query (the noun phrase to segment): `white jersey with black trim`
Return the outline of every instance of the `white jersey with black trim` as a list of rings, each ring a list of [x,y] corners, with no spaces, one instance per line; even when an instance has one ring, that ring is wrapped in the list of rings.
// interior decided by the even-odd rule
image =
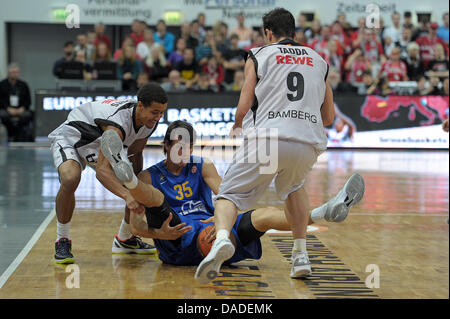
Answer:
[[[119,129],[124,137],[123,143],[125,148],[133,144],[136,140],[147,138],[155,131],[157,124],[152,128],[148,128],[144,125],[140,127],[136,127],[135,117],[137,105],[136,100],[118,100],[109,99],[97,101],[89,102],[77,107],[70,112],[66,121],[48,135],[51,141],[58,137],[62,137],[72,145],[85,163],[90,166],[95,167],[99,153],[101,136],[103,133],[102,127],[107,125],[115,127]]]
[[[263,128],[278,128],[278,138],[285,140],[298,141],[312,145],[319,152],[325,151],[327,144],[327,140],[321,116],[321,107],[324,101],[326,88],[326,80],[328,72],[328,64],[319,54],[312,49],[301,45],[288,38],[279,42],[249,50],[249,57],[254,61],[257,78],[257,84],[255,90],[255,101],[251,109],[244,118],[243,123],[244,136],[251,134],[254,129]]]

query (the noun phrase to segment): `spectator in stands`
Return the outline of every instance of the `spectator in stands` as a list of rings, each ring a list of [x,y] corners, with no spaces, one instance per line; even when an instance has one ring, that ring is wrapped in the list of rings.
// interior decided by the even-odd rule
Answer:
[[[295,38],[294,40],[298,43],[303,46],[308,46],[307,39],[304,32],[300,30],[296,32]]]
[[[415,29],[412,38],[412,40],[415,41],[419,38],[421,37],[428,36],[429,30],[430,22],[428,17],[427,17],[424,16],[420,18],[418,27]]]
[[[399,13],[395,11],[391,16],[392,24],[391,26],[386,28],[383,33],[383,38],[389,37],[393,43],[398,42],[401,40],[401,35],[402,29],[400,21],[401,21],[401,17]],[[390,54],[385,53],[388,55]]]
[[[198,20],[193,20],[191,23],[190,27],[191,31],[191,37],[195,38],[196,39],[198,44],[203,43],[204,39],[205,38],[201,36],[199,29],[200,26],[199,25]]]
[[[309,29],[307,25],[307,17],[305,14],[301,13],[298,15],[297,22],[296,32],[301,31],[304,33],[305,32]]]
[[[444,41],[445,41],[448,46],[449,40],[449,13],[447,12],[443,14],[443,25],[438,28],[437,35],[440,38]]]
[[[384,51],[386,56],[390,56],[393,48],[397,47],[396,42],[393,42],[391,38],[391,37],[386,35],[384,38]]]
[[[192,88],[195,83],[197,82],[200,71],[200,66],[196,63],[195,58],[194,49],[188,47],[184,49],[183,56],[183,60],[178,63],[174,68],[179,71],[181,75],[181,82],[185,85],[187,89]]]
[[[420,55],[426,69],[427,69],[430,62],[434,57],[434,46],[439,43],[443,46],[445,51],[445,55],[448,56],[448,47],[444,40],[438,37],[437,36],[438,23],[431,23],[429,26],[429,31],[428,35],[417,38],[416,42],[420,45]]]
[[[214,33],[214,39],[216,47],[216,49],[220,54],[221,58],[229,48],[229,43],[228,39],[224,38],[222,33],[213,31]]]
[[[136,52],[140,57],[143,61],[149,55],[152,49],[156,47],[160,47],[160,44],[155,41],[154,38],[154,33],[152,29],[148,28],[146,28],[143,33],[143,41],[142,41],[137,45]]]
[[[251,45],[245,48],[244,47],[245,51],[247,51],[253,48],[260,47],[264,46],[265,44],[264,38],[260,32],[258,31],[253,31],[252,40]]]
[[[86,51],[82,50],[79,50],[75,52],[75,54],[74,61],[79,62],[83,64],[83,79],[86,81],[88,81],[92,79],[93,69],[92,65],[87,61],[86,56]]]
[[[141,42],[143,41],[144,33],[145,27],[146,29],[146,25],[144,22],[137,19],[133,20],[133,21],[131,25],[131,29],[132,31],[130,34],[130,35],[134,42],[135,47],[136,46]]]
[[[401,52],[399,47],[393,47],[390,57],[382,66],[380,72],[379,77],[387,77],[388,81],[391,82],[408,81],[407,72],[407,67],[405,63],[400,59],[400,54]]]
[[[442,91],[440,87],[441,85],[439,78],[435,76],[432,77],[431,76],[429,81],[430,85],[430,90],[428,94],[428,95],[432,95],[434,96],[438,95],[442,95]]]
[[[201,66],[205,65],[207,63],[209,55],[213,55],[220,59],[221,55],[219,51],[217,50],[214,38],[214,34],[213,31],[209,30],[206,34],[204,43],[198,46],[195,50],[196,62]]]
[[[116,50],[114,54],[113,59],[116,61],[118,61],[123,54],[123,51],[126,46],[135,46],[135,44],[133,38],[130,36],[126,36],[123,41],[122,44],[121,48]],[[140,55],[137,53],[136,52],[136,57],[140,60],[142,59]]]
[[[369,71],[373,74],[371,61],[366,57],[363,51],[359,48],[358,48],[350,55],[345,64],[345,70],[348,71],[347,76],[347,82],[356,87],[362,82],[362,77],[364,72]]]
[[[95,51],[95,45],[96,33],[93,31],[89,31],[86,33],[87,43],[88,45],[94,48]],[[93,56],[93,53],[92,54]]]
[[[33,116],[32,112],[30,111],[31,99],[30,91],[27,83],[19,79],[20,72],[19,67],[16,63],[11,63],[8,67],[8,71],[7,78],[0,82],[0,121],[7,129],[9,141],[32,141],[32,129],[29,127],[32,122]]]
[[[204,13],[202,12],[201,12],[197,15],[197,19],[199,26],[199,33],[202,38],[204,38],[206,35],[207,30],[206,23],[206,17]]]
[[[157,23],[156,28],[157,32],[154,35],[154,40],[164,46],[165,50],[165,54],[168,56],[174,49],[175,41],[175,35],[170,32],[167,31],[167,27],[165,22],[163,19],[159,19]]]
[[[383,47],[380,40],[373,29],[366,28],[359,46],[362,50],[366,58],[371,62],[374,75],[377,74],[380,67],[386,60],[384,53]]]
[[[73,51],[76,52],[82,50],[85,52],[85,56],[87,61],[92,61],[93,51],[94,53],[94,47],[93,45],[88,43],[87,40],[87,35],[84,33],[79,33],[77,36],[77,43],[75,46]]]
[[[328,41],[326,49],[322,51],[322,54],[321,54],[330,67],[332,67],[341,75],[342,75],[344,67],[343,62],[343,56],[338,54],[338,45],[336,40],[332,40]]]
[[[324,51],[326,48],[331,36],[331,29],[328,25],[324,25],[321,29],[320,36],[310,43],[310,47],[319,53]],[[343,54],[343,50],[340,50],[341,55]],[[339,45],[337,42],[335,44]]]
[[[354,92],[357,90],[351,86],[347,83],[341,81],[341,74],[337,70],[332,67],[330,67],[328,75],[328,81],[334,93],[343,93]]]
[[[197,83],[189,90],[191,90],[195,92],[203,92],[216,93],[219,91],[218,90],[217,86],[213,85],[211,85],[208,74],[201,72],[199,75]]]
[[[73,60],[73,49],[74,43],[71,41],[67,41],[64,45],[63,49],[64,55],[64,56],[59,59],[54,63],[53,70],[53,75],[57,77],[59,77],[61,73],[61,68],[64,62],[69,62]]]
[[[358,85],[357,92],[360,95],[366,95],[369,88],[374,84],[374,80],[371,72],[369,71],[367,71],[363,73],[362,78],[362,82]]]
[[[407,49],[408,45],[411,41],[411,37],[412,33],[411,29],[407,27],[403,27],[402,30],[402,35],[400,41],[395,43],[395,45],[399,47],[401,50],[401,57],[402,59],[406,59],[408,57],[408,53]]]
[[[407,50],[408,54],[407,58],[403,60],[406,63],[407,67],[407,72],[408,78],[412,81],[417,81],[424,73],[424,66],[423,62],[420,57],[419,45],[415,42],[410,42],[407,47]]]
[[[243,69],[245,64],[245,59],[247,55],[246,51],[240,49],[238,45],[239,39],[236,33],[230,36],[230,49],[226,51],[223,57],[223,63],[225,70],[225,82],[230,84],[233,80],[234,76],[234,72],[237,70]]]
[[[239,48],[243,49],[245,47],[250,45],[251,43],[252,29],[249,28],[245,26],[245,17],[243,13],[239,13],[236,17],[238,24],[238,25],[235,29],[231,30],[230,34],[237,34],[239,39],[238,44]]]
[[[220,33],[223,39],[226,41],[228,41],[228,37],[229,37],[228,32],[228,26],[225,22],[221,21],[220,20],[220,24],[218,26],[218,33]],[[230,45],[228,44],[230,43],[226,42],[226,45]]]
[[[349,54],[351,51],[351,44],[350,39],[345,33],[342,27],[339,22],[335,21],[331,26],[331,31],[330,40],[334,40],[338,42],[337,43],[339,49],[339,53],[342,57],[345,54]]]
[[[346,18],[346,14],[344,13],[340,13],[337,17],[337,21],[340,25],[343,30],[350,29],[352,29],[352,25],[348,22],[347,22]]]
[[[94,26],[94,31],[96,35],[94,46],[97,47],[99,43],[104,42],[102,43],[106,43],[107,46],[110,51],[112,50],[110,38],[105,34],[105,29],[106,29],[105,25],[103,23],[99,23]]]
[[[224,70],[222,64],[219,63],[217,58],[213,55],[211,55],[210,57],[209,55],[207,62],[202,68],[202,72],[208,74],[210,85],[215,86],[217,86],[218,90],[218,91],[222,91],[224,87],[223,84],[225,75],[224,74]]]
[[[137,90],[137,76],[141,73],[143,69],[141,61],[136,57],[135,47],[131,45],[128,45],[123,48],[123,51],[119,59],[118,68],[117,75],[118,73],[118,78],[122,80],[122,89],[125,91],[133,91],[133,92]]]
[[[244,71],[240,70],[237,70],[234,74],[234,78],[233,82],[228,85],[227,86],[227,90],[230,91],[241,91],[244,81]]]
[[[418,77],[417,82],[417,88],[415,92],[414,91],[414,95],[425,96],[429,94],[430,93],[430,89],[427,79],[424,75],[422,75]]]
[[[137,88],[138,90],[146,84],[149,83],[149,77],[147,73],[145,72],[140,72],[137,79]]]
[[[181,81],[181,76],[179,71],[177,70],[173,70],[169,72],[169,76],[168,77],[169,81],[162,83],[161,86],[166,92],[183,92],[187,91],[185,86]]]
[[[319,38],[319,37],[321,34],[321,30],[322,28],[321,23],[319,19],[314,19],[311,24],[311,27],[307,30],[305,32],[305,37],[306,35],[308,45],[309,45]]]
[[[360,17],[358,20],[358,26],[356,30],[351,33],[351,37],[350,38],[352,44],[352,48],[354,49],[358,47],[360,47],[360,45],[363,39],[366,28],[365,26],[366,20],[366,18],[364,17]]]
[[[94,51],[93,58],[93,62],[101,63],[102,62],[108,62],[112,61],[112,58],[111,53],[106,43],[104,42],[100,42],[96,47]]]
[[[397,93],[396,91],[391,89],[389,86],[389,82],[387,78],[383,76],[374,81],[376,82],[367,90],[367,94],[370,95],[382,95],[380,96],[396,95]]]
[[[150,53],[144,61],[144,71],[149,74],[149,78],[153,81],[160,82],[164,81],[167,77],[170,71],[169,64],[167,60],[163,51],[162,47],[158,46],[152,48]]]
[[[183,52],[186,47],[186,42],[184,38],[178,38],[176,42],[176,49],[170,54],[168,58],[169,66],[173,68],[179,62],[183,60]]]
[[[434,59],[430,61],[428,68],[428,76],[431,77],[437,77],[441,80],[449,76],[449,62],[445,55],[445,52],[443,46],[439,43],[435,45],[434,50]]]
[[[191,35],[191,23],[187,22],[185,22],[181,25],[180,29],[180,33],[179,38],[185,39],[184,40],[186,44],[186,47],[194,48],[198,46],[199,42],[196,38]]]
[[[411,30],[411,36],[413,32],[413,31],[415,28],[415,27],[412,22],[412,15],[410,11],[405,11],[403,17],[403,22],[404,20],[403,27],[403,28],[407,28]]]

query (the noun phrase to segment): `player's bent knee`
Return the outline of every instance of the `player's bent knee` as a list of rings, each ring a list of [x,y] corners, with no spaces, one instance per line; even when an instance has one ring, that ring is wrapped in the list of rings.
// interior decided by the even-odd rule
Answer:
[[[64,163],[60,166],[59,171],[59,175],[60,179],[61,187],[64,191],[71,192],[75,192],[76,188],[77,188],[81,178],[81,171],[79,167],[79,165],[78,167],[74,165],[68,165],[62,166],[65,164]],[[79,164],[75,162],[76,165],[78,165]]]

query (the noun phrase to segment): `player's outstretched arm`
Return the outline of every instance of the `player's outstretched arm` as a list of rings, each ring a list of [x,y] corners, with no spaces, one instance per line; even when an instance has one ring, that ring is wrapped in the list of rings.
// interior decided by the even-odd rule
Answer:
[[[210,187],[213,192],[213,193],[217,195],[219,191],[219,189],[222,179],[218,173],[216,168],[213,162],[207,158],[204,158],[203,166],[202,171],[202,176],[207,185]]]
[[[237,108],[235,118],[235,123],[233,129],[242,127],[242,123],[243,119],[248,112],[251,108],[254,102],[255,94],[255,89],[257,82],[257,76],[254,63],[252,59],[247,59],[245,66],[244,72],[245,78],[243,86]]]
[[[147,223],[144,219],[144,214],[131,213],[130,218],[130,222],[131,230],[133,234],[144,238],[151,238],[165,240],[175,240],[177,239],[189,231],[192,230],[192,226],[188,226],[184,223],[179,224],[173,227],[170,226],[170,222],[172,219],[172,214],[171,212],[168,218],[167,218],[159,229],[149,228]]]
[[[326,84],[326,89],[324,101],[321,108],[321,114],[323,125],[324,126],[328,126],[332,124],[333,124],[335,115],[333,97],[333,92],[331,87],[327,79]]]

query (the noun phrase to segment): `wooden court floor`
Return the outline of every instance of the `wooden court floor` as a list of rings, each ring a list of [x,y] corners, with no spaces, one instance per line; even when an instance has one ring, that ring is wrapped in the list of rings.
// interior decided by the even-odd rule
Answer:
[[[115,298],[150,299],[247,298],[263,299],[276,298],[300,298],[305,299],[328,298],[449,298],[449,256],[448,193],[449,187],[448,152],[426,152],[330,151],[320,157],[306,184],[312,208],[318,206],[336,193],[354,170],[365,178],[366,192],[363,201],[353,208],[347,220],[340,224],[323,222],[309,228],[308,249],[314,273],[305,280],[293,280],[289,276],[292,241],[290,233],[270,232],[262,238],[263,256],[260,260],[245,260],[232,267],[225,267],[213,283],[205,285],[198,284],[194,278],[195,267],[178,267],[161,263],[156,256],[111,255],[112,238],[119,228],[122,217],[119,199],[115,208],[106,208],[94,203],[96,199],[80,192],[78,197],[84,204],[92,202],[92,207],[77,208],[70,228],[76,264],[69,266],[58,266],[53,263],[54,243],[56,232],[56,223],[54,218],[29,252],[0,290],[0,298]],[[258,206],[270,205],[282,208],[282,203],[270,188]],[[149,150],[145,153],[147,163],[161,158],[161,151]],[[222,175],[226,165],[220,165],[223,157],[210,153]]]

